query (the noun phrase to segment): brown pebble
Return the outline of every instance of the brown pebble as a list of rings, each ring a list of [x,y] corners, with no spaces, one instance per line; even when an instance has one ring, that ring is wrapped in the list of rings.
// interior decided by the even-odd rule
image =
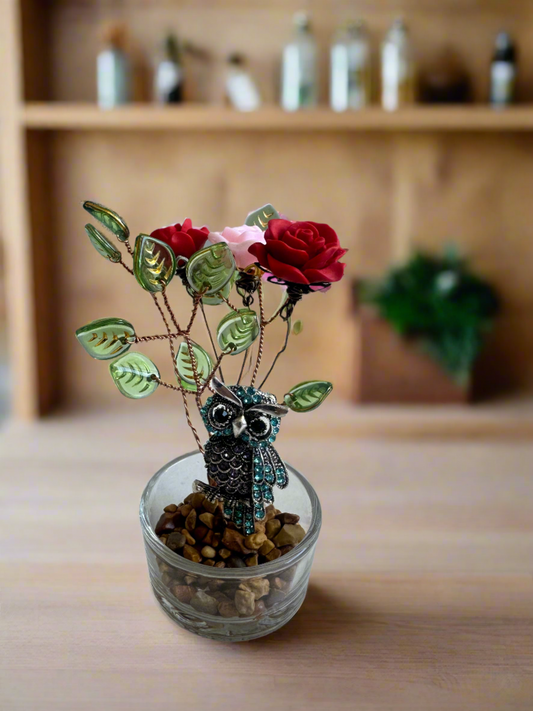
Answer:
[[[260,549],[263,544],[267,539],[266,533],[254,533],[247,536],[244,540],[244,544],[246,547],[255,551]]]
[[[192,598],[190,603],[192,607],[198,611],[209,614],[214,615],[218,614],[218,602],[214,598],[202,591],[197,591],[195,595]]]
[[[206,526],[200,525],[201,526],[196,526],[196,527],[193,532],[193,535],[197,542],[198,541],[203,541],[209,530]]]
[[[247,567],[243,559],[237,556],[232,556],[226,560],[227,567],[234,568],[243,568]]]
[[[185,585],[174,585],[171,589],[171,591],[176,598],[180,601],[184,603],[188,604],[192,598],[195,592],[191,586]]]
[[[206,534],[203,539],[203,543],[206,545],[212,545],[212,542],[214,533],[212,530],[208,530]]]
[[[221,558],[226,559],[230,557],[232,552],[225,548],[223,548],[218,551]]]
[[[277,515],[276,514],[276,519],[280,521],[282,525],[289,524],[296,524],[300,521],[300,516],[296,514],[288,513],[282,513]]]
[[[277,548],[273,548],[265,557],[267,561],[271,561],[275,560],[280,557],[281,557],[281,553],[279,549]]]
[[[254,611],[254,616],[262,615],[262,614],[266,613],[267,609],[265,604],[262,599],[255,602]]]
[[[195,509],[192,509],[188,515],[185,521],[185,527],[187,530],[192,532],[195,529],[196,525],[197,518],[197,514]]]
[[[288,545],[295,545],[301,542],[305,535],[305,531],[301,525],[297,524],[285,524],[273,540],[277,548]]]
[[[280,573],[280,577],[284,579],[286,581],[290,583],[294,578],[296,574],[297,570],[297,565],[293,565],[282,573]]]
[[[265,533],[266,529],[266,524],[261,522],[256,522],[255,525],[255,532],[258,533]]]
[[[246,565],[250,567],[255,566],[259,564],[259,557],[257,553],[248,556],[245,560]]]
[[[239,613],[234,603],[230,601],[223,601],[218,603],[218,611],[221,616],[227,618],[234,617],[238,617]]]
[[[225,531],[227,523],[225,518],[221,515],[215,515],[214,517],[213,526],[213,530],[214,530],[221,533]]]
[[[215,563],[215,567],[220,568],[224,568],[226,565],[225,561],[223,560]]]
[[[202,548],[201,553],[202,557],[211,559],[216,557],[216,553],[215,549],[210,546],[207,545]]]
[[[185,583],[188,585],[192,585],[198,582],[198,577],[195,575],[186,575],[185,578]]]
[[[221,535],[220,533],[213,533],[211,545],[215,548],[216,548],[220,545]]]
[[[209,513],[214,514],[216,511],[218,507],[218,502],[215,501],[213,502],[206,498],[205,497],[202,503],[202,505],[203,509]]]
[[[282,590],[286,590],[288,587],[288,583],[279,577],[275,577],[271,582],[272,587],[275,589]]]
[[[178,508],[176,504],[170,504],[164,508],[164,512],[170,513],[174,513],[177,512]]]
[[[162,534],[160,537],[161,542],[165,545],[166,545],[168,539],[168,535],[166,534]]]
[[[222,540],[222,544],[227,548],[233,551],[246,554],[253,552],[245,546],[244,541],[244,536],[240,532],[230,529],[226,528],[223,535]]]
[[[270,588],[270,581],[266,578],[256,578],[248,580],[242,581],[239,585],[239,589],[248,591],[254,593],[254,599],[257,600],[269,594]]]
[[[185,503],[191,505],[195,509],[200,508],[204,500],[205,496],[202,492],[195,492],[185,497]]]
[[[266,534],[268,539],[273,539],[281,529],[281,522],[277,519],[272,519],[266,523]]]
[[[173,531],[168,537],[166,544],[171,550],[175,551],[183,547],[186,543],[186,539],[184,535],[177,531]]]
[[[197,563],[201,562],[201,556],[199,552],[195,548],[191,546],[186,544],[183,549],[183,553],[184,557],[193,562]]]
[[[265,603],[268,608],[272,607],[272,606],[281,602],[285,599],[286,593],[283,591],[277,589],[273,589],[265,600]]]
[[[266,556],[269,552],[275,548],[275,547],[274,543],[270,540],[267,539],[263,544],[259,550],[259,554],[263,556]]]
[[[238,589],[235,594],[234,604],[237,610],[241,616],[250,616],[253,614],[255,607],[255,599],[254,594],[248,591]]]
[[[194,545],[196,542],[195,538],[191,535],[191,533],[185,529],[185,528],[181,530],[182,534],[186,537],[186,542],[190,545]]]
[[[210,592],[211,596],[217,600],[217,602],[227,601],[231,600],[230,599],[226,594],[219,590],[215,590],[215,591]]]
[[[213,567],[215,566],[215,561],[211,559],[207,559],[203,561],[203,564],[208,566]]]
[[[176,528],[179,515],[175,514],[163,513],[158,521],[155,528],[155,532],[157,536],[166,533],[170,533]]]
[[[286,545],[280,547],[280,551],[282,556],[294,549],[295,546],[293,545]]]
[[[210,529],[213,529],[214,523],[214,518],[215,518],[213,514],[208,512],[205,512],[201,514],[200,513],[199,520],[206,526]]]
[[[265,518],[262,520],[266,523],[275,517],[277,511],[272,504],[271,504],[266,507],[265,512]]]
[[[180,514],[185,518],[187,518],[193,507],[188,504],[182,504],[180,507]]]

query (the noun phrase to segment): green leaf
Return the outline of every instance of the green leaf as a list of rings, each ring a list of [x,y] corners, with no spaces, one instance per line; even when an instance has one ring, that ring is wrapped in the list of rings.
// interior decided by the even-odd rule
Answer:
[[[160,374],[158,369],[149,357],[137,352],[132,352],[123,355],[109,365],[109,367],[112,378],[120,392],[128,398],[137,399],[145,398],[153,393],[157,388],[159,384],[155,378],[160,379]]]
[[[253,212],[249,213],[246,219],[245,224],[249,226],[257,226],[264,231],[268,228],[268,222],[272,219],[279,219],[279,214],[271,204],[267,204]]]
[[[85,201],[83,204],[84,209],[93,217],[113,233],[120,241],[124,242],[128,239],[130,234],[128,226],[122,218],[112,210],[100,204],[90,201]]]
[[[220,294],[227,299],[229,295],[234,284],[237,273],[238,272],[234,272],[229,282],[220,291],[215,294],[210,296],[206,296],[202,297],[202,303],[205,305],[210,305],[215,306],[220,304],[224,301],[221,297]]]
[[[176,260],[173,250],[164,243],[147,235],[140,234],[136,239],[134,254],[134,273],[137,280],[144,289],[153,293],[162,291],[171,281],[176,271]]]
[[[180,345],[176,358],[176,367],[179,375],[183,383],[187,383],[189,387],[186,389],[196,392],[196,384],[191,356],[187,342],[183,341]],[[207,352],[199,345],[191,342],[192,351],[196,362],[196,370],[200,384],[203,385],[211,373],[213,366],[211,358]]]
[[[256,312],[246,308],[242,308],[238,313],[231,311],[222,319],[217,328],[217,339],[220,347],[224,352],[233,346],[232,355],[236,355],[244,351],[252,344],[259,334],[260,328]]]
[[[297,320],[294,324],[292,330],[293,335],[297,336],[298,335],[302,332],[303,328],[303,324],[301,320]]]
[[[110,261],[116,263],[121,261],[121,253],[99,230],[89,223],[85,225],[86,232],[92,244],[99,254]]]
[[[76,337],[80,343],[90,356],[99,360],[106,360],[111,359],[123,354],[130,348],[131,344],[130,339],[135,336],[135,330],[131,323],[119,318],[103,318],[92,322],[80,328],[76,332]]]
[[[234,274],[236,267],[233,255],[226,243],[217,243],[195,253],[187,262],[186,273],[187,279],[193,290],[206,296],[216,294],[224,288]]]
[[[333,389],[333,385],[327,381],[315,381],[303,382],[292,388],[284,397],[285,404],[293,411],[302,413],[312,411],[321,405]]]

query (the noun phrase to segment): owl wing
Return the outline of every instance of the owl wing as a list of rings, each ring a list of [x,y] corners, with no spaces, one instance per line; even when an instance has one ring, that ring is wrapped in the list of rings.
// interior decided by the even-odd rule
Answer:
[[[265,516],[265,507],[269,504],[273,503],[274,499],[272,489],[275,484],[280,488],[285,488],[288,483],[288,476],[286,468],[283,462],[276,451],[272,446],[268,445],[264,448],[259,448],[254,451],[254,472],[252,488],[252,494],[254,514],[254,518],[259,521],[263,520]]]

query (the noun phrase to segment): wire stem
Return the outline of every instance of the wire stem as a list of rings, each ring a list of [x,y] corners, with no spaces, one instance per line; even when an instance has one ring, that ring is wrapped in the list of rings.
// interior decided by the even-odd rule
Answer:
[[[270,368],[265,377],[261,383],[258,387],[260,391],[272,372],[279,358],[286,349],[287,347],[290,334],[291,330],[291,323],[289,318],[287,321],[287,327],[285,339],[283,346],[277,354]]]

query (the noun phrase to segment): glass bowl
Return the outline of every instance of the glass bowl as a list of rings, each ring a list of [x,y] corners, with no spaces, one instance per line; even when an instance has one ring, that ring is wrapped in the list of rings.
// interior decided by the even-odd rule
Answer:
[[[175,553],[163,544],[155,534],[155,527],[165,507],[172,503],[179,504],[192,492],[194,479],[205,480],[206,474],[203,456],[200,452],[193,452],[177,458],[166,465],[153,476],[143,492],[140,507],[140,517],[152,587],[156,598],[165,612],[180,626],[201,636],[224,641],[246,641],[269,634],[286,624],[296,613],[302,604],[306,594],[314,552],[321,525],[321,509],[317,495],[307,480],[288,464],[289,484],[284,490],[275,489],[275,505],[280,511],[298,514],[306,534],[303,540],[290,551],[274,561],[244,568],[216,568],[193,562]],[[256,599],[254,610],[244,615],[223,617],[215,604],[217,597],[234,596],[240,588],[253,592]]]

